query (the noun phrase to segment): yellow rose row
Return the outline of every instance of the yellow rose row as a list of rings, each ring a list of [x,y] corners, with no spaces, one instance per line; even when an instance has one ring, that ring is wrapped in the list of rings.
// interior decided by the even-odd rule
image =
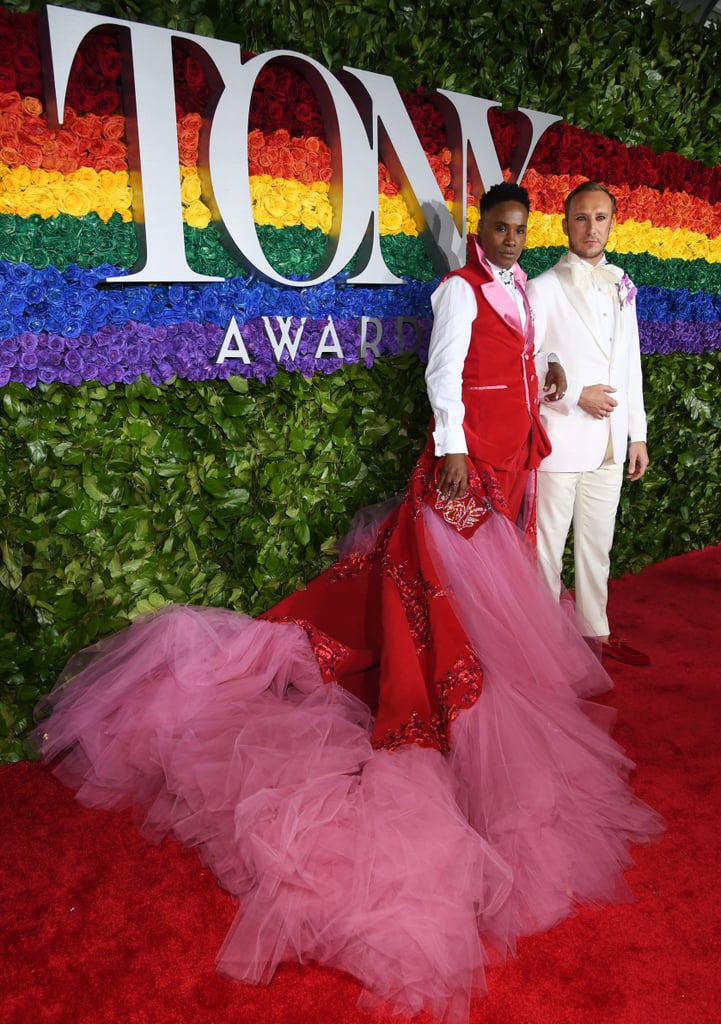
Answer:
[[[126,172],[95,171],[87,167],[63,176],[60,172],[20,167],[11,169],[0,163],[0,212],[27,217],[34,214],[47,218],[63,214],[81,218],[93,211],[106,223],[115,212],[126,222],[132,220],[132,192]],[[332,211],[328,196],[329,186],[322,182],[305,185],[297,181],[258,174],[249,179],[251,199],[255,223],[280,228],[296,226],[330,232]],[[658,258],[703,259],[711,263],[721,262],[721,237],[714,238],[682,228],[672,229],[628,220],[613,227],[609,248],[620,253],[647,253]],[[201,183],[196,169],[180,166],[180,174],[184,221],[191,227],[201,229],[210,224],[211,212],[201,197]],[[379,222],[381,235],[418,235],[418,229],[402,197],[379,194]],[[564,246],[561,215],[532,212],[529,221],[529,243],[534,248]],[[468,211],[467,229],[474,233],[478,225],[478,210],[472,206]]]
[[[132,193],[127,172],[99,171],[89,168],[82,168],[67,174],[22,166],[12,168],[0,163],[0,213],[13,214],[23,217],[38,215],[44,218],[65,214],[79,218],[95,211],[105,223],[116,212],[126,221],[132,220]]]

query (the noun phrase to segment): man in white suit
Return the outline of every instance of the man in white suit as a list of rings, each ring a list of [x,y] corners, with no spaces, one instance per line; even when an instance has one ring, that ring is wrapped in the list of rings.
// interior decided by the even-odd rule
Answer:
[[[639,480],[649,464],[634,286],[621,269],[607,262],[604,251],[614,220],[616,199],[599,183],[588,181],[575,188],[566,199],[563,226],[569,250],[556,265],[528,283],[527,292],[535,320],[537,350],[556,353],[566,372],[568,384],[564,398],[540,409],[553,451],[539,466],[537,490],[538,547],[539,567],[556,595],[560,596],[562,559],[569,531],[573,523],[576,605],[584,631],[597,640],[603,655],[634,665],[647,665],[650,658],[610,632],[607,615],[608,576],[614,529],[628,445],[628,479]]]

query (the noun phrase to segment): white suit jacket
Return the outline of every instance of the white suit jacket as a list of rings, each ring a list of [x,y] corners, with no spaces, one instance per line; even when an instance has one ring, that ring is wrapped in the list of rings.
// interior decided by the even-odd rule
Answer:
[[[609,421],[614,462],[623,463],[626,458],[628,441],[646,441],[646,418],[643,400],[640,349],[635,303],[628,293],[630,284],[620,268],[611,268],[619,278],[615,291],[615,328],[612,339],[603,336],[588,290],[574,285],[571,264],[580,260],[568,252],[550,269],[528,282],[527,293],[534,319],[536,348],[539,353],[555,351],[567,375],[568,385],[565,397],[557,403],[541,405],[541,414],[552,445],[552,452],[539,466],[540,471],[577,472],[597,469],[604,460],[609,438]],[[596,419],[577,407],[582,388],[599,383],[612,385],[617,391],[612,397],[618,402],[609,419]]]

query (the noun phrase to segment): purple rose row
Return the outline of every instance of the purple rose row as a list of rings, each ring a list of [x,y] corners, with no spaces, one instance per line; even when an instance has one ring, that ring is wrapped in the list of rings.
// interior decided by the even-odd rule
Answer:
[[[300,318],[257,317],[241,325],[224,347],[225,330],[217,325],[186,320],[178,324],[153,326],[131,321],[121,327],[107,325],[96,332],[67,337],[59,334],[24,332],[0,343],[0,387],[15,381],[30,387],[57,382],[77,386],[92,380],[102,384],[131,383],[143,373],[156,386],[178,378],[195,381],[239,375],[265,381],[275,376],[281,369],[310,377],[317,373],[333,373],[344,365],[361,362],[371,367],[376,357],[414,351],[425,361],[431,324],[430,318],[393,317],[369,323],[364,334],[360,319],[316,320]]]
[[[201,380],[239,375],[266,382],[282,370],[310,377],[317,373],[333,373],[344,365],[358,363],[371,367],[376,357],[414,351],[425,361],[431,326],[430,318],[390,318],[369,324],[364,342],[361,323],[357,318],[331,321],[291,318],[259,317],[238,326],[238,333],[224,344],[226,330],[214,324],[185,321],[178,324],[152,327],[142,323],[130,322],[121,327],[107,326],[94,333],[67,338],[58,334],[25,332],[0,343],[0,386],[17,381],[29,387],[56,382],[77,386],[87,381],[131,383],[144,373],[156,386],[174,379]],[[721,321],[664,323],[644,320],[640,322],[641,349],[644,354],[666,354],[677,352],[693,355],[721,348]]]

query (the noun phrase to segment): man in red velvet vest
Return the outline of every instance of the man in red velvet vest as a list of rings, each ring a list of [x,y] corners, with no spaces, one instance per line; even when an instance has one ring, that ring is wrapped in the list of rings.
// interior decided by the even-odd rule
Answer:
[[[487,547],[496,550],[497,533],[484,526],[497,513],[517,522],[531,540],[535,540],[535,468],[550,448],[538,414],[538,369],[534,366],[532,321],[524,293],[525,275],[515,266],[524,244],[529,202],[526,190],[506,183],[494,187],[482,198],[482,222],[478,238],[469,239],[469,265],[448,275],[433,295],[435,317],[427,375],[429,395],[435,418],[433,431],[412,472],[402,501],[383,517],[367,543],[353,543],[348,553],[304,588],[286,598],[262,617],[294,622],[306,630],[325,678],[339,683],[369,706],[374,714],[373,745],[390,749],[411,742],[448,750],[452,720],[476,702],[483,687],[483,669],[447,585],[427,529],[426,504],[454,535],[490,537]],[[545,395],[558,397],[565,391],[565,374],[543,357]]]
[[[535,469],[551,448],[539,415],[539,375],[544,381],[540,401],[557,401],[565,393],[565,374],[552,353],[535,358],[532,316],[524,290],[527,275],[516,265],[525,243],[530,201],[525,188],[506,182],[492,187],[481,199],[481,222],[477,238],[469,235],[467,266],[447,275],[432,296],[434,317],[426,379],[434,420],[433,436],[436,456],[445,456],[438,477],[438,491],[447,498],[461,498],[468,487],[469,459],[487,485],[494,503],[525,531],[532,533],[535,520]]]

